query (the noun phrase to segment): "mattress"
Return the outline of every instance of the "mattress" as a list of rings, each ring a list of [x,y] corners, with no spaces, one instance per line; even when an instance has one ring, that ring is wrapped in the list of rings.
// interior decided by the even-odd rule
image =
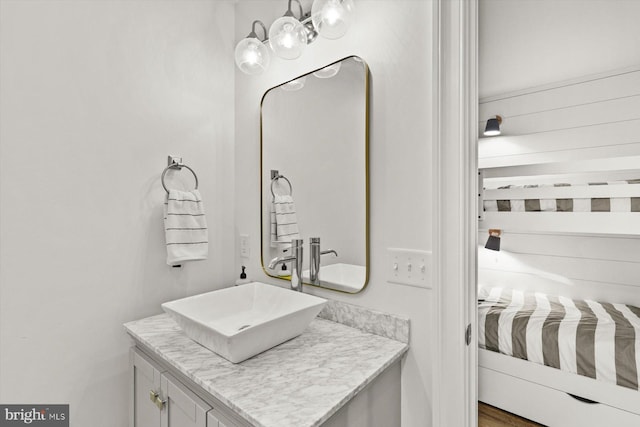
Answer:
[[[640,308],[623,304],[601,303],[589,300],[574,300],[565,297],[503,288],[483,288],[479,294],[478,311],[479,347],[514,357],[629,388],[638,390],[640,381]]]

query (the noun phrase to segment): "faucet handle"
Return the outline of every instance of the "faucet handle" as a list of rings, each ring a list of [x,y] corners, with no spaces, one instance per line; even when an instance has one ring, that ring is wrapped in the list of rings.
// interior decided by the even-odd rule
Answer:
[[[310,240],[310,244],[320,244],[320,237],[311,237]]]

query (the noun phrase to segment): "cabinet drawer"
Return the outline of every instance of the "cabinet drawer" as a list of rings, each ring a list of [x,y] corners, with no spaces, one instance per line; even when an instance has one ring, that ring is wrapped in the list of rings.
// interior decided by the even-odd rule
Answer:
[[[597,426],[636,427],[640,425],[640,416],[604,404],[583,402],[572,397],[564,392],[483,367],[479,367],[479,400],[486,403],[546,425],[550,427],[574,427]]]

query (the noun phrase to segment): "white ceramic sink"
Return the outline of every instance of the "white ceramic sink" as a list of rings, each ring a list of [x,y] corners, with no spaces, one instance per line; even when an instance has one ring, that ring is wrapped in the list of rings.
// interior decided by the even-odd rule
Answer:
[[[320,282],[321,286],[326,286],[330,288],[347,292],[357,292],[361,290],[366,280],[366,266],[341,263],[331,264],[332,265],[321,266],[319,272]],[[303,281],[309,283],[310,279],[309,270],[303,271]]]
[[[254,282],[223,289],[161,304],[163,310],[171,316],[183,330],[187,336],[233,363],[238,363],[301,334],[326,303],[325,299],[259,282]]]

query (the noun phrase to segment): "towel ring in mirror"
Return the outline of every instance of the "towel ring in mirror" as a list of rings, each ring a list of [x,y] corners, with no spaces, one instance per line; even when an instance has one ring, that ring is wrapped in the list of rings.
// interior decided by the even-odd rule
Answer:
[[[289,195],[292,195],[292,185],[290,181],[283,175],[277,175],[279,176],[274,176],[271,181],[271,193],[274,198],[275,198],[274,188],[274,184],[281,178],[284,179],[287,183],[289,187]]]

